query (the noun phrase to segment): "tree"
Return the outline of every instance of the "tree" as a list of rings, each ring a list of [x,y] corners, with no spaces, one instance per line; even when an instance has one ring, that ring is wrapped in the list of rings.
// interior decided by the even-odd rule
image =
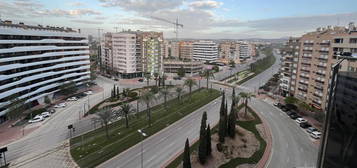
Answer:
[[[159,73],[157,72],[154,73],[155,85],[158,86],[159,77]]]
[[[150,106],[152,102],[153,102],[155,97],[154,93],[153,93],[149,91],[145,92],[141,95],[141,96],[139,100],[141,102],[145,104],[146,104],[147,107],[146,112],[147,110],[148,123],[149,121],[149,126],[151,126],[151,113]]]
[[[119,99],[120,97],[120,90],[119,85],[116,90],[116,98]],[[124,91],[123,90],[123,92],[124,92]]]
[[[126,128],[129,128],[129,114],[135,112],[135,110],[130,104],[126,103],[125,103],[121,105],[120,106],[119,114],[117,115],[124,115],[125,118]]]
[[[235,136],[235,129],[236,117],[236,113],[235,115],[236,108],[234,104],[233,106],[233,102],[235,101],[232,101],[231,111],[228,117],[228,121],[227,132],[228,136],[231,136],[229,137],[234,138]]]
[[[203,75],[206,79],[207,90],[208,88],[209,90],[209,80],[212,76],[214,79],[214,75],[212,71],[207,69],[203,71]]]
[[[225,136],[226,136],[227,123],[226,112],[227,114],[226,110],[227,111],[226,107],[227,105],[226,106],[225,94],[226,93],[222,92],[222,99],[220,108],[220,112],[219,127],[218,133],[219,137],[219,141],[223,143],[224,141]]]
[[[181,101],[181,96],[183,92],[183,88],[179,86],[175,88],[177,89],[175,90],[178,96],[178,100]]]
[[[178,68],[177,75],[180,77],[184,77],[186,72],[185,71],[185,70],[182,65],[179,70]]]
[[[245,117],[247,115],[248,103],[249,99],[250,101],[252,97],[255,97],[255,95],[251,93],[244,92],[240,92],[242,93],[239,93],[240,97],[243,99],[245,107]]]
[[[200,78],[199,81],[199,85],[198,83],[199,86],[197,87],[201,88],[201,80],[204,76],[204,74],[201,70],[199,73]]]
[[[225,125],[224,127],[225,122],[223,121],[223,117],[220,117],[219,122],[219,128],[218,132],[219,140],[221,143],[224,143],[225,139],[224,131],[226,131],[224,129]]]
[[[218,65],[214,65],[212,69],[213,71],[218,72],[219,70],[219,69]]]
[[[147,82],[147,86],[149,86],[150,81],[151,77],[151,74],[150,73],[146,73],[144,76]]]
[[[231,67],[235,67],[235,63],[234,60],[230,60],[229,63],[229,64]]]
[[[167,78],[167,77],[164,73],[161,78],[162,82],[162,86],[165,86],[165,82]]]
[[[49,97],[48,96],[47,94],[44,98],[44,102],[47,104],[51,104],[51,101]]]
[[[187,79],[186,79],[184,83],[185,86],[189,87],[190,100],[192,97],[192,87],[195,85],[197,85],[195,80],[194,80],[191,78]]]
[[[64,95],[68,95],[73,94],[76,92],[77,92],[78,88],[76,87],[76,83],[73,81],[69,81],[71,82],[63,83],[59,86],[60,93]]]
[[[9,106],[7,115],[11,120],[15,120],[15,119],[19,118],[25,109],[25,100],[21,98],[19,98],[18,94],[16,94],[10,97],[10,106]]]
[[[164,98],[164,103],[166,110],[167,108],[167,99],[170,95],[171,97],[171,93],[169,89],[169,88],[164,86],[163,88],[159,90],[159,98]]]
[[[190,150],[189,141],[187,137],[184,150],[183,159],[183,168],[191,168],[190,154]]]
[[[206,162],[207,154],[207,144],[206,133],[206,129],[207,123],[206,125],[207,119],[207,114],[205,111],[202,116],[201,123],[200,131],[199,144],[199,149],[198,154],[200,163],[203,164]]]
[[[114,114],[110,108],[105,108],[103,109],[102,109],[96,114],[98,119],[100,120],[105,127],[105,130],[107,139],[109,139],[109,124],[115,115]]]
[[[206,146],[207,150],[207,154],[205,155],[210,156],[212,152],[211,137],[210,126],[209,123],[206,130],[206,142],[207,148]]]

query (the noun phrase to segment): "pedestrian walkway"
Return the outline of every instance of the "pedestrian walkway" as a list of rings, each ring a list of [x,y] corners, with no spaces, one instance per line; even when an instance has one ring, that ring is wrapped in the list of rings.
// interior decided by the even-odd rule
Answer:
[[[10,164],[10,167],[19,168],[31,168],[35,167],[52,168],[77,168],[78,166],[73,160],[70,155],[69,147],[69,143],[67,139],[65,142],[64,142],[59,146],[40,155],[38,155],[31,157],[20,158],[16,161],[15,162]]]

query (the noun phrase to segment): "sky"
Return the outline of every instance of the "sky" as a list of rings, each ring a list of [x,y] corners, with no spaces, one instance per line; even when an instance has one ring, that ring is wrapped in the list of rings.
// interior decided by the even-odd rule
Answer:
[[[179,38],[231,39],[260,38],[283,38],[291,36],[299,36],[307,32],[312,31],[319,27],[324,27],[330,25],[346,26],[350,22],[357,22],[357,0],[300,0],[298,1],[286,0],[172,0],[0,0],[0,19],[5,20],[12,20],[15,22],[23,22],[26,24],[37,25],[37,24],[81,29],[82,33],[98,36],[98,29],[103,29],[99,32],[113,32],[125,29],[148,31],[163,31],[165,38],[172,38],[175,36],[174,31],[174,25],[154,18],[161,18],[173,22],[178,18],[179,23],[184,24],[183,28],[179,28]]]

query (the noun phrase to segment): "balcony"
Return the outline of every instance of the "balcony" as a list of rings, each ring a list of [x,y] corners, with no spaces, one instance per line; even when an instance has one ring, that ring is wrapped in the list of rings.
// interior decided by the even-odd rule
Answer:
[[[309,75],[302,75],[301,73],[300,77],[305,79],[309,80]]]
[[[305,88],[299,87],[298,90],[300,91],[307,92],[307,88]]]
[[[321,64],[317,64],[315,65],[319,68],[326,68],[327,67],[326,63],[319,63]]]
[[[331,45],[330,44],[330,41],[328,40],[322,40],[324,41],[320,42],[320,45],[327,46]]]
[[[319,106],[321,106],[321,101],[319,101],[313,100],[312,102]]]
[[[323,89],[323,86],[321,85],[316,85],[313,87],[317,90],[321,91],[322,93]]]
[[[324,84],[324,80],[322,79],[317,78],[316,80],[315,78],[315,82],[322,84]]]
[[[309,62],[301,62],[301,64],[307,66],[311,66],[311,63]]]

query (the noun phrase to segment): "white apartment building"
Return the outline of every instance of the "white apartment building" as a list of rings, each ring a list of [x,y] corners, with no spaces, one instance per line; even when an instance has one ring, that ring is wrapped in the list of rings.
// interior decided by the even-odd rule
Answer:
[[[205,61],[216,61],[218,58],[218,45],[215,43],[211,41],[199,41],[193,43],[193,58],[194,60]]]
[[[136,43],[136,34],[129,32],[121,32],[117,33],[105,33],[103,37],[101,50],[102,64],[109,73],[113,74],[122,78],[131,78],[140,76],[141,73],[137,71],[137,66]]]
[[[5,119],[11,100],[15,97],[25,100],[27,104],[35,105],[43,103],[45,95],[52,98],[53,94],[58,91],[60,85],[73,80],[78,85],[85,83],[90,79],[90,67],[88,42],[85,36],[68,28],[67,29],[55,27],[32,26],[26,25],[22,23],[14,24],[10,21],[0,21],[0,121]]]
[[[242,60],[246,60],[250,58],[251,57],[249,53],[250,53],[249,50],[249,44],[242,42],[241,42],[239,46],[239,58]]]

